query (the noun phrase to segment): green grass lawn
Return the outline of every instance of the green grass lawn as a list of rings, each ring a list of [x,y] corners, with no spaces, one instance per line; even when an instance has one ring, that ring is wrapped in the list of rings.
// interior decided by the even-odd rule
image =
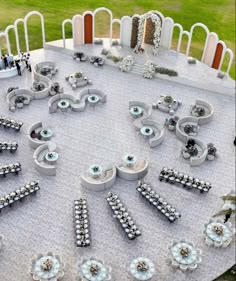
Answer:
[[[135,13],[141,14],[151,10],[158,10],[165,16],[173,17],[174,21],[181,24],[185,30],[189,30],[192,25],[197,22],[201,22],[208,26],[209,30],[217,33],[220,39],[226,42],[227,46],[235,52],[235,0],[216,0],[212,1],[206,0],[160,0],[156,2],[152,0],[115,0],[107,1],[103,0],[97,1],[93,0],[79,1],[72,2],[67,0],[48,1],[36,0],[0,0],[0,31],[5,29],[6,26],[13,23],[17,18],[25,16],[29,11],[36,10],[40,11],[45,16],[46,34],[46,41],[50,41],[62,38],[61,28],[61,24],[64,19],[69,18],[76,14],[80,14],[87,10],[93,10],[100,6],[106,7],[112,10],[114,17],[119,18],[125,15],[132,15]],[[33,16],[29,21],[30,49],[36,49],[42,46],[39,37],[39,19]],[[199,59],[201,58],[205,35],[200,29],[196,33],[193,39],[193,45],[189,54]],[[235,60],[230,72],[232,78],[236,79],[235,70]],[[105,21],[99,23],[97,33],[103,29]],[[173,47],[177,46],[177,34],[174,32],[174,38]],[[68,26],[66,32],[67,38],[71,37],[71,31]],[[228,58],[226,56],[222,71],[226,70],[227,62]],[[11,41],[15,44],[14,39],[13,30],[11,36]],[[25,47],[22,39],[21,49],[24,51]],[[23,26],[21,26],[21,38],[23,38]],[[181,50],[185,51],[185,44]]]

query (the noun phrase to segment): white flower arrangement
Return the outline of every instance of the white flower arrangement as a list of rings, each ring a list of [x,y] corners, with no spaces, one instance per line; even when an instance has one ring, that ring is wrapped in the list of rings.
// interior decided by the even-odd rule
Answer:
[[[133,56],[129,55],[127,56],[121,61],[120,68],[122,72],[130,72],[131,69],[134,63],[134,59]]]
[[[144,65],[144,69],[143,76],[148,79],[152,79],[155,73],[155,66],[151,61],[147,61]]]

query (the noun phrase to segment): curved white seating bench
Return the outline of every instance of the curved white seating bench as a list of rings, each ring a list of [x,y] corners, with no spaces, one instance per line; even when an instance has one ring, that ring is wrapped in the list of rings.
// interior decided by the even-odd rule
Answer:
[[[106,102],[106,94],[102,91],[98,89],[94,88],[87,88],[89,89],[85,89],[79,92],[78,96],[79,102],[83,102],[84,101],[89,102],[88,99],[89,97],[94,96],[99,98],[100,99],[95,102],[99,102],[103,103]]]
[[[51,79],[53,75],[55,75],[58,70],[57,66],[56,68],[56,63],[51,61],[45,61],[38,63],[35,67],[35,71],[39,74],[43,76],[45,76]]]
[[[146,119],[150,117],[152,112],[152,108],[151,105],[148,104],[140,101],[129,101],[129,110],[130,114],[134,119],[135,117],[134,124],[135,128],[141,129],[140,128],[142,125],[142,120]]]
[[[195,138],[188,138],[194,140],[195,143],[198,150],[198,154],[195,156],[189,158],[190,162],[190,166],[198,166],[202,164],[206,159],[208,154],[208,150],[207,145],[200,140],[201,139]]]
[[[33,155],[33,157],[36,169],[38,172],[49,176],[55,176],[57,167],[56,165],[58,158],[58,154],[54,151],[56,151],[56,144],[52,143],[53,142],[48,142],[38,147],[35,151]]]
[[[42,123],[43,122],[37,122],[33,124],[32,124],[28,130],[27,134],[28,136],[28,141],[30,145],[33,149],[35,149],[40,146],[44,144],[52,138],[53,134],[53,133],[49,128],[45,128]],[[32,137],[32,133],[36,134],[35,135],[35,137]],[[38,137],[36,136],[40,136],[40,138]]]
[[[93,88],[89,88],[83,90],[79,93],[78,98],[79,103],[73,104],[71,106],[73,111],[83,111],[86,107],[87,104],[94,106],[98,104],[99,103],[105,103],[106,101],[106,95],[103,91]]]
[[[33,87],[31,88],[35,95],[35,99],[41,99],[46,98],[49,94],[53,84],[50,78],[41,74],[40,72],[43,67],[50,66],[54,69],[56,69],[55,64],[54,62],[50,62],[44,61],[46,62],[41,62],[35,65],[33,72],[34,79],[35,81],[44,85],[44,87],[42,90],[38,91]],[[55,73],[58,70],[54,70]]]
[[[189,137],[183,130],[184,126],[188,124],[198,126],[198,118],[189,116],[188,117],[184,117],[178,120],[178,121],[176,125],[176,134],[177,138],[179,138],[182,142],[186,142]]]
[[[23,108],[24,105],[29,105],[31,101],[35,98],[34,92],[28,89],[23,89],[16,89],[8,93],[6,97],[6,102],[7,102],[9,106],[9,110],[13,112],[18,108]],[[21,100],[17,100],[21,98],[23,99]]]
[[[201,100],[197,99],[194,105],[191,106],[191,115],[198,118],[198,124],[201,125],[208,124],[213,119],[214,111],[214,107],[209,103],[203,100]],[[203,112],[199,114],[199,110],[202,110]]]
[[[114,165],[113,167],[107,168],[100,176],[96,177],[90,176],[92,175],[86,176],[81,176],[81,185],[87,189],[91,190],[92,191],[104,191],[110,188],[114,185],[116,178],[116,168]]]
[[[164,138],[165,130],[163,126],[159,123],[151,119],[144,119],[146,120],[142,120],[142,125],[144,126],[140,128],[136,128],[136,130],[139,129],[142,135],[149,138],[149,144],[151,148],[153,148],[160,145],[163,142]],[[146,132],[148,128],[149,132],[147,134]],[[149,133],[150,131],[151,133],[151,134]]]
[[[59,108],[61,111],[65,111],[69,110],[70,107],[71,109],[71,110],[75,111],[73,105],[78,104],[79,102],[79,100],[75,97],[73,95],[67,94],[60,94],[53,96],[48,102],[49,113],[55,113]]]
[[[136,156],[132,156],[128,155],[129,156],[126,156],[127,161],[126,159],[123,164],[115,166],[117,167],[117,176],[121,178],[126,180],[131,181],[139,180],[143,178],[147,175],[148,171],[148,165],[149,165],[148,161],[145,160],[135,161],[133,163],[129,163],[129,157],[133,158]]]

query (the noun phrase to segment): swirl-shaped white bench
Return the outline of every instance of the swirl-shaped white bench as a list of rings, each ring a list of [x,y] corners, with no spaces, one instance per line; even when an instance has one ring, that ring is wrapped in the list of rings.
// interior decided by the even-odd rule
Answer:
[[[143,178],[147,175],[148,171],[148,161],[144,160],[141,160],[133,166],[130,167],[126,165],[117,165],[117,176],[121,178],[129,181],[133,181],[138,180]]]
[[[153,148],[160,145],[163,142],[164,138],[165,131],[164,126],[159,123],[151,119],[145,119],[141,121],[144,126],[149,126],[153,128],[154,134],[154,136],[150,138],[149,139],[149,144],[151,148]]]
[[[86,100],[87,102],[88,97],[92,95],[98,96],[99,97],[99,101],[102,103],[106,102],[106,94],[102,91],[98,89],[94,88],[87,88],[89,89],[85,89],[79,92],[78,97],[79,101],[81,102]]]
[[[194,108],[199,107],[197,106],[202,107],[205,109],[206,113],[202,116],[197,117],[198,119],[198,125],[203,125],[207,124],[212,121],[214,113],[214,108],[210,103],[203,100],[197,99],[194,105],[192,106],[191,107],[191,115],[194,116],[195,116],[193,112]]]
[[[181,140],[182,142],[186,142],[189,137],[184,131],[183,129],[184,125],[188,124],[193,125],[199,126],[198,125],[198,118],[189,116],[188,117],[184,117],[178,120],[177,124],[176,125],[176,134],[177,138]]]
[[[109,168],[104,171],[104,175],[96,178],[94,178],[91,176],[81,176],[80,181],[81,179],[81,185],[86,188],[92,191],[104,191],[110,188],[114,185],[116,178],[116,167],[114,166],[110,168]]]
[[[35,98],[34,92],[28,89],[20,88],[22,89],[16,89],[8,93],[6,97],[6,101],[9,106],[9,110],[13,112],[15,112],[16,108],[21,108],[25,105],[29,105],[31,101]],[[25,98],[23,102],[19,104],[18,102],[16,105],[16,101],[17,97],[21,97],[20,96]]]
[[[35,95],[35,99],[42,99],[47,97],[48,96],[52,86],[51,76],[50,74],[50,78],[41,74],[40,71],[43,67],[48,66],[52,67],[52,73],[54,73],[54,75],[57,71],[57,69],[54,62],[45,61],[37,64],[36,65],[33,71],[34,80],[39,83],[41,83],[44,85],[44,89],[43,89],[40,91],[35,91],[35,89],[33,87],[31,88]]]
[[[57,66],[56,68],[56,63],[51,61],[44,61],[42,62],[38,62],[40,63],[36,64],[35,70],[38,74],[43,75],[41,76],[47,77],[51,79],[53,75],[55,75],[58,70]],[[41,73],[41,70],[46,67],[50,69],[50,72],[45,76]]]
[[[35,151],[33,155],[33,157],[36,169],[38,172],[49,176],[55,176],[57,167],[56,165],[57,159],[50,164],[48,164],[46,160],[45,161],[47,155],[50,153],[54,153],[56,149],[56,144],[55,144],[51,142],[48,142],[38,147]]]
[[[35,123],[30,126],[27,132],[28,140],[29,143],[31,148],[35,149],[40,146],[46,143],[48,141],[37,139],[39,138],[32,138],[31,135],[34,130],[37,133],[43,130],[44,128],[42,122],[40,121]]]
[[[137,119],[134,120],[134,125],[136,128],[140,128],[140,127],[142,120],[146,119],[150,117],[152,112],[152,108],[151,105],[148,104],[140,101],[129,101],[129,110],[134,107],[138,107],[141,111],[142,109],[142,114],[136,117],[135,115],[130,112],[131,116]]]
[[[208,150],[207,145],[201,141],[201,140],[197,138],[191,138],[193,137],[187,139],[193,139],[195,143],[200,149],[200,151],[198,148],[198,154],[196,156],[190,157],[190,166],[198,166],[202,164],[206,159],[207,158]]]
[[[60,109],[63,111],[67,111],[70,107],[72,111],[73,109],[74,111],[74,105],[79,103],[79,100],[75,97],[73,95],[67,94],[60,94],[53,96],[48,102],[49,113],[53,113],[57,112],[58,109]],[[68,105],[63,108],[62,106],[61,108],[59,103],[63,101]]]

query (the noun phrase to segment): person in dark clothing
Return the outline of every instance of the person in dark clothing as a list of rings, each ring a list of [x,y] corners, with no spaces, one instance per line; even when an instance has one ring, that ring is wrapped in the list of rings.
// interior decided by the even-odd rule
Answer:
[[[5,55],[4,54],[3,60],[5,68],[5,70],[8,66],[7,56]]]
[[[225,218],[224,223],[226,223],[230,218],[232,214],[232,209],[230,208],[225,215]]]
[[[21,76],[21,68],[19,64],[19,61],[15,61],[15,63],[17,70],[19,76]]]
[[[32,71],[31,66],[30,55],[29,53],[26,59],[26,60],[28,67],[27,67],[30,73]]]

